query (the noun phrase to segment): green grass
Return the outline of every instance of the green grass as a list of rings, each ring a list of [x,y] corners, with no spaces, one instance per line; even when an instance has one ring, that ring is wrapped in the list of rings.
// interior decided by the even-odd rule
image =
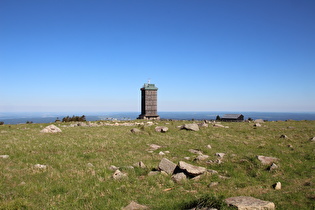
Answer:
[[[204,128],[197,132],[179,130],[177,126],[189,122],[180,122],[176,121],[166,122],[162,121],[157,124],[169,127],[169,131],[165,133],[156,133],[153,126],[138,126],[144,132],[140,134],[134,134],[129,131],[134,127],[119,126],[81,127],[61,127],[70,123],[55,124],[64,132],[55,134],[44,134],[39,131],[49,124],[36,124],[4,125],[0,126],[0,155],[10,155],[8,159],[0,159],[0,209],[120,209],[128,204],[133,200],[152,209],[183,209],[195,206],[212,206],[222,210],[230,207],[225,206],[223,200],[232,196],[249,196],[274,202],[277,209],[315,209],[315,143],[308,140],[315,135],[315,121],[265,122],[262,127],[254,128],[252,123],[222,123],[230,128],[215,128],[211,126]],[[198,180],[189,180],[180,184],[174,183],[168,175],[147,176],[148,172],[156,168],[163,156],[176,163],[183,160],[189,163],[218,171],[218,175],[207,175]],[[192,161],[197,156],[187,151],[190,149],[199,149],[205,154],[210,156],[208,160],[217,160],[215,153],[220,152],[226,153],[221,164],[214,163],[210,164],[206,161]],[[263,165],[257,160],[256,155],[277,157],[279,169],[271,172],[267,170],[268,166]],[[110,165],[120,166],[122,171],[128,174],[128,178],[123,180],[112,180],[113,171],[109,170]],[[131,169],[127,168],[140,160],[148,167],[144,169],[137,168]],[[149,144],[157,144],[163,147],[149,154]],[[274,190],[272,185],[279,181],[283,184],[281,190]],[[34,164],[42,164],[47,165],[47,169],[35,169]],[[219,182],[218,186],[212,187],[207,186],[212,182]],[[159,151],[170,151],[164,156],[159,155]],[[278,138],[283,134],[288,135],[287,139]],[[183,157],[192,157],[188,162]],[[209,143],[213,149],[206,148]],[[221,176],[229,177],[227,179],[219,178]],[[94,167],[87,166],[90,162]]]

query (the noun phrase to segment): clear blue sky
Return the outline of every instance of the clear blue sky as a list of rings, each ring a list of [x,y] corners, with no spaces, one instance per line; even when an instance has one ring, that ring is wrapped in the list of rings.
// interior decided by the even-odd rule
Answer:
[[[309,0],[154,0],[0,0],[0,112],[33,111],[59,112],[76,111],[88,112],[97,111],[140,111],[140,89],[149,78],[158,88],[158,111],[315,111],[315,0]]]

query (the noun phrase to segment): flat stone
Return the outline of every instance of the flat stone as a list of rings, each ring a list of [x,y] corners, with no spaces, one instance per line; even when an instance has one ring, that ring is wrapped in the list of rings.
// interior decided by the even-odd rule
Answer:
[[[172,177],[172,179],[174,182],[179,183],[185,181],[187,179],[186,175],[182,172],[180,173],[174,174]]]
[[[183,161],[179,161],[179,168],[187,172],[187,174],[194,176],[195,176],[205,173],[207,171],[206,168],[192,165],[187,163]]]
[[[149,209],[149,207],[144,205],[139,204],[133,201],[131,201],[131,203],[125,207],[121,209],[124,210],[132,210],[145,209]]]
[[[187,150],[191,153],[201,155],[203,154],[200,150],[192,149]]]
[[[270,165],[274,162],[278,161],[278,158],[272,157],[261,156],[257,156],[258,160],[260,160],[262,164],[266,165]]]
[[[0,158],[5,159],[9,158],[9,155],[0,155]]]
[[[271,163],[273,164],[269,167],[269,171],[271,171],[275,170],[279,168],[279,166],[274,163]]]
[[[275,205],[273,202],[265,201],[251,197],[245,196],[240,196],[236,197],[232,197],[225,199],[225,201],[229,206],[233,206],[240,210],[273,210],[275,209]]]
[[[158,166],[159,169],[166,172],[168,174],[172,175],[177,167],[177,165],[171,161],[166,158],[163,158],[160,162]]]
[[[210,187],[214,187],[220,184],[217,182],[211,182],[208,186],[208,187],[212,188]]]
[[[153,151],[158,149],[162,147],[161,146],[154,144],[150,144],[149,146],[151,151],[152,149]]]
[[[40,169],[45,169],[48,167],[45,165],[37,164],[33,166],[35,167],[33,168]]]
[[[260,127],[263,126],[259,123],[256,123],[255,122],[254,127]]]
[[[109,170],[115,171],[119,169],[120,168],[113,165],[112,164],[109,168]]]
[[[264,120],[262,119],[257,119],[253,121],[256,123],[264,123]]]
[[[148,174],[148,176],[154,176],[159,174],[161,172],[157,171],[150,171]]]
[[[164,133],[168,131],[168,127],[164,126],[158,126],[156,127],[155,128],[156,133],[157,132],[161,132]]]
[[[206,146],[209,150],[210,149],[212,148],[210,144]]]
[[[208,159],[210,157],[207,155],[202,154],[198,156],[194,159],[200,161]]]
[[[182,130],[183,129],[191,131],[199,131],[199,127],[198,124],[194,123],[190,124],[185,124],[182,126]]]

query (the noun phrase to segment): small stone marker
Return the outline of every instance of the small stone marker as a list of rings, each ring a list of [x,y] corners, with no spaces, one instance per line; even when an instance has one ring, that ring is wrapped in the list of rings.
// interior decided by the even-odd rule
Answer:
[[[133,210],[148,209],[150,208],[144,205],[139,204],[133,201],[131,201],[131,203],[125,207],[121,209],[124,210]]]
[[[240,196],[236,197],[232,197],[225,199],[225,201],[229,206],[233,206],[238,208],[240,210],[263,210],[273,210],[275,209],[275,205],[273,202],[265,201],[251,197],[245,196]]]
[[[163,158],[160,162],[158,166],[159,169],[166,172],[168,174],[172,175],[174,172],[177,166],[176,164],[166,158]]]
[[[50,125],[46,127],[39,132],[44,133],[55,133],[62,132],[62,130],[61,129],[54,125]]]

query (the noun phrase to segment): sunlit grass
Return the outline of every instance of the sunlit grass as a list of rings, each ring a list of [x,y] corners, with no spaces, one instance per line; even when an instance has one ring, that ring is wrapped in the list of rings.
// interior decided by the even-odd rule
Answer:
[[[134,200],[153,209],[180,209],[193,203],[207,202],[221,205],[222,199],[232,196],[250,196],[274,202],[278,209],[314,209],[315,163],[315,143],[308,140],[315,135],[315,121],[265,122],[262,127],[254,128],[252,123],[222,123],[230,128],[217,128],[210,126],[197,132],[181,130],[177,126],[188,122],[170,122],[162,121],[157,124],[169,127],[169,131],[165,133],[157,133],[154,129],[155,125],[151,126],[137,126],[143,132],[135,135],[129,131],[134,127],[123,126],[77,127],[62,127],[69,124],[56,124],[64,132],[55,134],[44,134],[39,131],[49,124],[39,124],[5,125],[0,126],[0,155],[9,155],[9,159],[0,159],[0,209],[7,209],[120,209]],[[147,175],[152,169],[156,169],[158,164],[164,156],[173,162],[184,161],[218,171],[218,174],[204,176],[198,180],[189,180],[180,184],[174,183],[169,176],[161,174],[153,176]],[[257,160],[256,155],[277,157],[279,168],[274,171],[267,170],[268,166],[263,165]],[[115,165],[128,175],[128,179],[116,180],[112,178],[113,171],[109,169],[110,165]],[[197,149],[210,156],[206,161],[194,161],[196,155],[189,152],[188,149]],[[133,164],[140,161],[144,162],[147,168],[141,168],[129,169]],[[216,163],[218,152],[226,153],[220,165]],[[279,180],[282,184],[282,189],[276,191],[271,186]],[[156,144],[162,147],[156,151],[150,152],[149,144]],[[40,164],[47,165],[47,169],[37,169],[34,164]],[[209,187],[210,182],[219,182],[217,186]],[[160,151],[170,151],[163,156],[159,155]],[[287,135],[287,139],[279,138],[283,134]],[[184,157],[191,157],[186,161]],[[212,149],[206,147],[210,144]],[[213,163],[206,162],[211,159]]]

